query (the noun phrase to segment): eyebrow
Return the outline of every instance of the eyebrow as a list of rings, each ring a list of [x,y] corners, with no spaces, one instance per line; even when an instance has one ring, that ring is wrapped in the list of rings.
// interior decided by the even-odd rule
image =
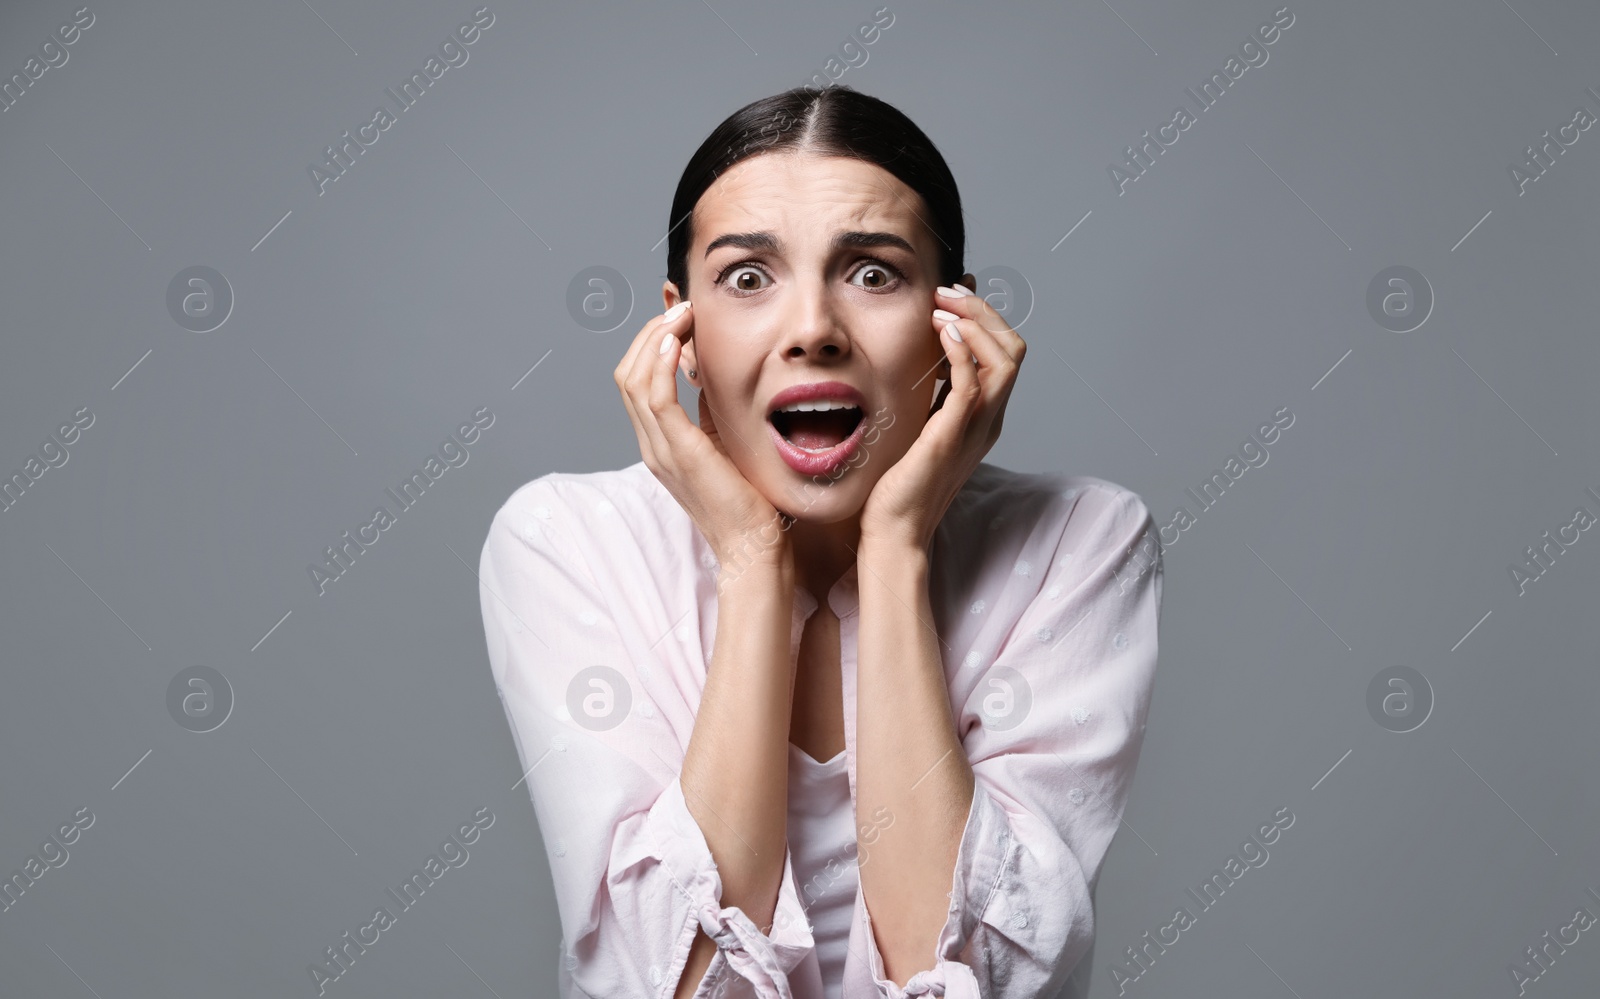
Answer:
[[[831,242],[833,249],[856,248],[894,247],[915,255],[916,251],[906,239],[893,233],[885,232],[871,232],[851,230],[836,234]],[[781,253],[783,244],[773,233],[766,231],[724,234],[712,240],[705,249],[705,256],[709,256],[712,251],[723,246],[736,246],[751,250]]]

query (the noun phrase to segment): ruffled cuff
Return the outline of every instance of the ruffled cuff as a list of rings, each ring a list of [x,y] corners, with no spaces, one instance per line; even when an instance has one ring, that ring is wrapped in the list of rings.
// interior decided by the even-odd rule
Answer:
[[[909,979],[905,988],[900,994],[907,997],[929,996],[950,999],[983,999],[975,973],[969,966],[958,961],[940,960],[933,969],[918,972]]]
[[[995,894],[996,887],[1017,843],[1004,810],[979,781],[974,784],[973,798],[953,874],[950,908],[936,942],[934,967],[914,973],[903,988],[885,975],[885,968],[866,907],[864,893],[858,894],[858,905],[862,907],[869,969],[879,996],[885,999],[908,999],[925,996],[952,999],[983,999],[976,970],[959,958],[979,928]]]
[[[658,856],[688,900],[690,916],[718,946],[718,952],[696,992],[696,997],[710,996],[727,970],[749,981],[760,999],[793,999],[788,977],[816,945],[796,888],[790,851],[785,850],[785,863],[770,935],[763,933],[740,907],[721,905],[722,884],[715,862],[698,824],[687,808],[680,779],[674,776],[645,822],[658,849]],[[680,977],[695,935],[687,933],[673,961],[673,981]]]

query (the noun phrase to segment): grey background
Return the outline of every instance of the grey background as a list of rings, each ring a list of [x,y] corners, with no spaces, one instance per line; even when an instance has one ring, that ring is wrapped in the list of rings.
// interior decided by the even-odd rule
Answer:
[[[610,372],[637,328],[659,310],[668,204],[684,162],[711,127],[740,105],[810,78],[881,3],[490,4],[496,24],[321,197],[306,167],[380,103],[477,5],[332,1],[221,4],[93,1],[94,24],[0,120],[0,470],[8,475],[81,405],[97,420],[1,519],[0,873],[14,869],[81,806],[97,821],[0,920],[0,991],[9,996],[287,996],[315,994],[306,969],[480,806],[497,816],[464,866],[433,887],[328,994],[552,996],[559,932],[545,854],[486,658],[474,569],[491,515],[518,485],[546,472],[616,469],[640,457]],[[995,6],[891,0],[894,23],[840,81],[895,103],[931,134],[963,187],[972,271],[1004,264],[1025,276],[1036,304],[1022,331],[1031,346],[991,463],[1099,475],[1137,490],[1162,522],[1280,406],[1297,417],[1269,453],[1169,547],[1158,681],[1134,792],[1098,885],[1092,995],[1116,996],[1111,969],[1280,806],[1296,814],[1264,868],[1249,873],[1126,992],[1146,996],[1513,996],[1509,964],[1600,898],[1595,724],[1600,535],[1589,532],[1522,596],[1506,568],[1600,489],[1594,378],[1600,129],[1591,129],[1521,196],[1507,168],[1600,90],[1600,8],[1552,0],[1386,3],[1291,0],[1295,24],[1120,197],[1106,170],[1274,14],[1276,0]],[[305,569],[481,406],[497,417],[470,452],[320,597]],[[623,327],[603,335],[580,328],[564,305],[572,276],[596,263],[622,272],[636,301]],[[165,708],[169,681],[196,664],[220,670],[236,697],[227,723],[203,735],[181,729]],[[1366,311],[1368,282],[1396,263],[1426,275],[1437,303],[1419,330],[1391,334]],[[224,273],[237,301],[220,329],[194,334],[166,312],[168,282],[195,263]],[[1366,709],[1368,682],[1396,664],[1421,671],[1435,700],[1425,725],[1387,732]],[[78,4],[6,3],[0,14],[0,75],[16,73]],[[1600,945],[1591,929],[1529,991],[1548,998],[1595,995]]]

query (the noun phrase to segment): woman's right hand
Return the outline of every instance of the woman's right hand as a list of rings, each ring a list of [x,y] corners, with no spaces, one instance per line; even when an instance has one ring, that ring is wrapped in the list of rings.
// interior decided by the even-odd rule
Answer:
[[[691,422],[677,398],[676,373],[682,346],[693,334],[693,308],[687,300],[646,323],[613,373],[638,437],[642,460],[691,517],[721,563],[723,577],[754,563],[792,566],[792,555],[784,517],[743,475],[728,457],[703,390],[699,397],[700,426]]]

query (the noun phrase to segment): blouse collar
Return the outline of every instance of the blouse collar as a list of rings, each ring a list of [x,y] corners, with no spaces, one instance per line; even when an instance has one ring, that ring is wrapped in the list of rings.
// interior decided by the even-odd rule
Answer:
[[[828,604],[837,619],[843,619],[856,613],[859,608],[859,597],[857,565],[853,562],[828,591]],[[794,608],[797,620],[803,622],[809,619],[820,605],[817,597],[804,587],[797,584],[794,589]]]

